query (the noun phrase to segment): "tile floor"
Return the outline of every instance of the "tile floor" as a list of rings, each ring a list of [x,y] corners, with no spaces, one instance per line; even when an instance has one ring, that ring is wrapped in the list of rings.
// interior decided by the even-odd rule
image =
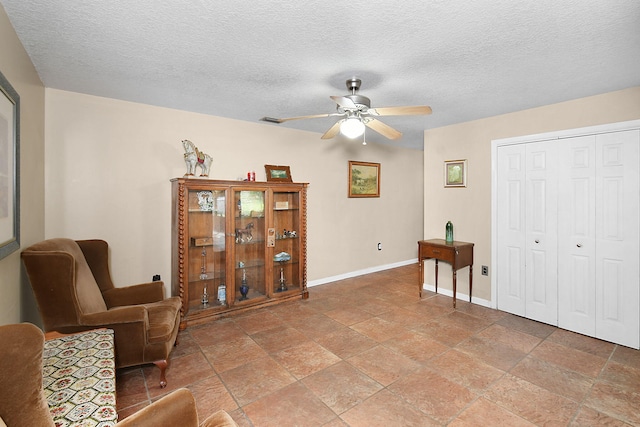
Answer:
[[[190,328],[180,333],[179,344],[172,353],[166,390],[158,388],[159,371],[153,366],[120,370],[117,378],[118,410],[121,419],[178,387],[187,387],[194,393],[201,419],[222,407],[242,426],[549,426],[640,425],[640,352],[462,301],[454,311],[451,298],[425,291],[421,300],[417,295],[417,264],[310,288],[310,299],[266,308]]]

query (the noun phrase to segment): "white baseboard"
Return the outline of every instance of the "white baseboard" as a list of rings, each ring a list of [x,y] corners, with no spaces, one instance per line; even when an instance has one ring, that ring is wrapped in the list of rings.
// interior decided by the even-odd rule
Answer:
[[[351,272],[343,274],[310,281],[307,283],[307,287],[311,287],[324,284],[346,279],[363,275],[377,272],[386,270],[417,263],[417,258],[408,260],[395,263],[378,266],[356,271]]]
[[[307,287],[312,287],[359,276],[386,270],[417,263],[417,258],[414,259],[378,266],[334,276],[319,279],[308,282]],[[486,307],[491,308],[491,301],[472,296],[472,303]],[[440,288],[438,293],[449,297],[453,297],[453,290]],[[423,289],[428,291],[435,292],[435,285],[425,283],[423,285]],[[457,299],[460,300],[468,301],[468,295],[463,293],[457,292]]]
[[[472,303],[486,307],[491,308],[491,301],[483,299],[476,297],[472,297]],[[443,289],[441,286],[438,290],[438,294],[444,295],[453,298],[453,291],[450,289]],[[459,300],[468,301],[469,297],[468,294],[457,292],[456,299]],[[435,285],[425,283],[423,285],[423,289],[431,292],[435,292]]]

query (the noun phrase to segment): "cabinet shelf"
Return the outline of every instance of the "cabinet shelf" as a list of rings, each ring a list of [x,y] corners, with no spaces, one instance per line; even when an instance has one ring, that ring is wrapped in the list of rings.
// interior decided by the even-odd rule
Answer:
[[[171,179],[173,208],[172,219],[172,294],[182,298],[181,329],[236,312],[249,310],[294,299],[307,298],[306,275],[306,228],[307,184],[301,183],[227,181],[183,178]],[[291,255],[291,259],[285,262],[273,261],[274,256],[282,251]],[[248,283],[249,289],[246,299],[241,299],[240,287],[244,277]],[[221,284],[225,286],[225,304],[217,302],[218,288]],[[278,293],[280,274],[284,275],[287,290]],[[201,301],[205,286],[209,295],[209,305],[203,306]],[[206,278],[200,279],[201,269],[205,269]]]

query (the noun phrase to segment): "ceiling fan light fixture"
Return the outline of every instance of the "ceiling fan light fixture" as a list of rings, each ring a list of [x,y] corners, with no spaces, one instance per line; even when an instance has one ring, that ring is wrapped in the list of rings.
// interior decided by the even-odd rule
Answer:
[[[365,126],[360,119],[356,117],[351,117],[353,118],[348,118],[343,121],[340,126],[340,132],[346,137],[352,139],[363,135],[365,130]]]

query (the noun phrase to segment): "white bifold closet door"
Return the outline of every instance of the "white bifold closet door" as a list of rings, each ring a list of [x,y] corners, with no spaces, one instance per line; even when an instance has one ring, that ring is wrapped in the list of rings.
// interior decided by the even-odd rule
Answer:
[[[497,253],[498,303],[499,309],[546,323],[557,325],[557,166],[556,141],[550,141],[498,147],[498,176],[497,189],[498,193],[497,230],[499,244]]]
[[[559,296],[559,326],[567,329],[637,348],[640,344],[639,271],[639,194],[640,182],[638,173],[640,136],[640,131],[633,130],[570,138],[562,143],[561,158],[567,166],[560,173],[559,179],[570,184],[562,187],[559,203],[560,255],[558,277],[561,284]]]
[[[497,147],[496,218],[496,257],[497,307],[502,310],[577,332],[636,348],[640,345],[640,129],[628,130],[501,146]]]

